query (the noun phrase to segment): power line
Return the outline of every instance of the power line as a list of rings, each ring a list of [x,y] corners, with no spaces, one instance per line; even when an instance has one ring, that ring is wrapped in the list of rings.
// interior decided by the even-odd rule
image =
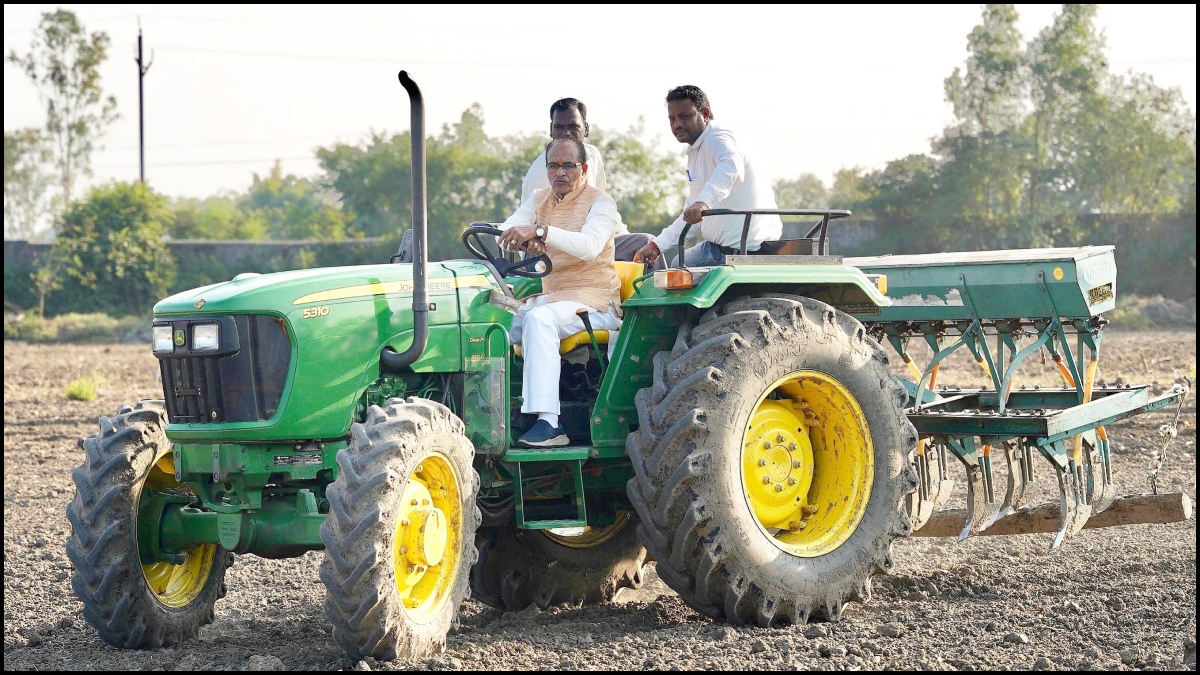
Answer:
[[[458,67],[484,67],[569,70],[591,69],[613,71],[679,70],[682,66],[633,64],[628,65],[528,63],[489,61],[447,61],[418,59],[392,58],[268,52],[256,51],[215,49],[176,45],[165,45],[156,48],[174,52],[218,54],[238,56],[337,61],[390,64],[413,64]],[[770,66],[716,66],[717,69],[727,69],[743,71],[795,72],[796,67]],[[898,70],[901,66],[866,66],[853,68],[857,70]]]
[[[264,162],[272,162],[293,161],[308,160],[315,161],[318,159],[314,156],[307,156],[303,157],[278,157],[254,159],[230,160],[194,161],[184,162],[174,162],[151,164],[152,167],[171,167],[194,166],[238,164],[242,164]]]

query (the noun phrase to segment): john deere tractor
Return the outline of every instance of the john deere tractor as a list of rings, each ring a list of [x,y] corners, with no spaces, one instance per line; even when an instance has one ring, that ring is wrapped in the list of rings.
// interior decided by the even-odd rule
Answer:
[[[1048,461],[1060,486],[1056,546],[1114,500],[1104,423],[1182,401],[1182,389],[1152,398],[1145,387],[1095,387],[1103,313],[1114,307],[1116,270],[1111,246],[847,260],[828,251],[828,229],[846,210],[775,211],[815,222],[804,238],[776,243],[773,255],[734,255],[723,265],[642,273],[641,266],[618,262],[625,316],[619,332],[585,331],[562,341],[561,419],[574,445],[544,450],[513,447],[534,420],[519,413],[522,357],[508,335],[517,307],[552,269],[546,258],[511,260],[494,247],[495,227],[474,223],[462,235],[470,259],[427,262],[423,103],[416,83],[399,73],[412,105],[413,236],[390,264],[254,274],[173,295],[155,305],[152,349],[161,371],[163,398],[123,406],[83,443],[87,457],[73,475],[78,491],[68,508],[73,588],[103,642],[125,648],[148,648],[195,639],[225,591],[225,572],[237,554],[283,558],[323,549],[324,611],[336,640],[352,658],[413,658],[439,651],[467,594],[501,609],[602,602],[641,583],[646,563],[698,612],[731,623],[763,626],[837,619],[846,603],[868,597],[871,577],[892,568],[891,543],[925,524],[950,492],[949,464],[965,466],[969,510],[960,522],[962,536],[984,533],[1021,514],[1036,455]],[[959,347],[970,350],[993,384],[980,390],[936,388],[939,363]],[[1043,349],[1063,368],[1063,388],[1013,388],[1020,362]],[[906,347],[913,337],[927,341],[937,354],[923,370],[912,363]],[[992,449],[1004,455],[1009,485],[1001,501],[992,486]],[[913,368],[912,382],[889,374],[885,343]]]

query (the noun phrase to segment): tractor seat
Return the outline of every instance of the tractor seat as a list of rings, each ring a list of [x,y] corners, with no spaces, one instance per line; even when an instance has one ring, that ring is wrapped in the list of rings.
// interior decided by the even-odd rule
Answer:
[[[633,281],[644,274],[644,264],[622,261],[614,261],[614,266],[621,283],[620,297],[623,302],[632,296],[634,292]],[[590,346],[590,341],[587,331],[583,330],[571,335],[561,341],[560,346],[560,354],[565,354],[581,346]],[[609,330],[595,330],[594,334],[598,344],[609,344]],[[521,356],[521,345],[517,344],[512,346],[516,355]]]

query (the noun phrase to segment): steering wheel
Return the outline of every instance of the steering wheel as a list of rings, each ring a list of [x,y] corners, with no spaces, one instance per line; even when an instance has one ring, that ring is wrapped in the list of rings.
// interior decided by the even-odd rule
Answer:
[[[503,231],[489,224],[483,223],[473,223],[463,232],[462,239],[463,244],[474,257],[491,263],[496,269],[501,278],[509,276],[517,276],[529,278],[541,278],[546,276],[552,271],[552,263],[547,255],[536,256],[513,262],[506,260],[498,245],[494,242],[489,244],[482,235],[502,236]]]

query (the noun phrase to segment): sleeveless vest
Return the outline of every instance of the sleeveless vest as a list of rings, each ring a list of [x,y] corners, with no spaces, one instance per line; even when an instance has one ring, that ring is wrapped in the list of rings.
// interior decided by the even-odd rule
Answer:
[[[592,261],[581,260],[549,245],[545,248],[553,266],[552,273],[542,279],[542,288],[549,301],[575,301],[601,312],[608,312],[611,305],[620,317],[620,294],[621,284],[614,267],[614,242],[611,236],[598,256]],[[581,188],[567,195],[559,203],[552,189],[539,190],[535,195],[536,217],[535,223],[556,227],[572,232],[581,232],[591,207],[603,192],[585,183]]]

